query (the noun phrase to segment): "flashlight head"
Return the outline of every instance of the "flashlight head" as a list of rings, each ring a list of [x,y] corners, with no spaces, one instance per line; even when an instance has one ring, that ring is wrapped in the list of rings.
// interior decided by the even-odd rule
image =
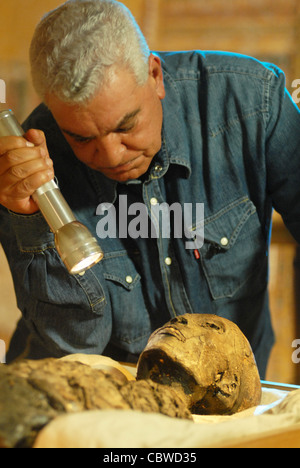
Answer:
[[[61,227],[55,234],[55,240],[56,248],[62,260],[71,275],[81,274],[102,260],[103,256],[103,252],[100,247],[97,241],[86,227],[78,221],[74,221]]]

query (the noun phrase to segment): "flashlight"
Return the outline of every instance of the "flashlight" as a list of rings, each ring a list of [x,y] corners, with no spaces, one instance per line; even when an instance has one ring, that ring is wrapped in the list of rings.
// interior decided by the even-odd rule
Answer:
[[[103,259],[103,253],[97,241],[92,235],[86,226],[76,220],[73,213],[60,191],[55,181],[53,180],[38,188],[32,196],[48,224],[55,237],[55,243],[57,251],[70,274],[82,274]],[[5,110],[0,113],[0,137],[5,136],[24,136],[24,131],[11,110]]]

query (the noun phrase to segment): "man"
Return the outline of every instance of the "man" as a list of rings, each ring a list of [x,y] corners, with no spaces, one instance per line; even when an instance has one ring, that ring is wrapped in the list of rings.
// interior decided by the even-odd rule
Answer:
[[[165,323],[172,317],[186,313],[212,313],[234,321],[247,336],[255,354],[260,373],[264,377],[273,338],[268,305],[268,254],[272,207],[279,211],[296,240],[300,241],[300,115],[285,88],[284,74],[274,66],[261,63],[252,58],[226,53],[187,52],[183,53],[151,53],[133,18],[123,5],[112,0],[69,1],[45,17],[37,28],[31,46],[31,65],[34,85],[44,103],[36,109],[24,124],[25,138],[7,137],[0,139],[0,201],[1,205],[0,238],[10,264],[22,317],[11,343],[8,362],[20,355],[31,358],[56,357],[71,353],[105,354],[119,360],[136,360],[152,331]],[[53,236],[31,197],[36,189],[53,178],[55,173],[62,191],[78,219],[96,233],[102,213],[100,207],[113,207],[116,215],[118,234],[99,239],[105,259],[84,275],[69,276],[54,248]],[[199,227],[195,209],[181,237],[174,234],[175,226],[169,236],[162,235],[161,220],[149,216],[149,224],[154,235],[128,235],[127,227],[132,220],[136,203],[142,204],[150,215],[152,207],[165,203],[170,207],[179,203],[181,207],[205,204],[204,245],[195,243],[195,248],[186,248],[186,242]]]

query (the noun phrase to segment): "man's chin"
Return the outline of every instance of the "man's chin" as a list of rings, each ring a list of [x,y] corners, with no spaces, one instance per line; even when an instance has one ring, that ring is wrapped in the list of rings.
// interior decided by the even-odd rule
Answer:
[[[110,173],[104,173],[105,176],[110,179],[118,182],[123,183],[131,180],[135,180],[143,175],[148,171],[143,171],[136,169],[132,169],[132,170],[121,173],[114,174]]]
[[[137,167],[133,167],[127,170],[121,171],[100,170],[106,177],[112,180],[119,182],[123,182],[123,183],[131,180],[135,180],[144,175],[148,171],[152,158],[149,162],[147,159],[146,163],[143,164]]]

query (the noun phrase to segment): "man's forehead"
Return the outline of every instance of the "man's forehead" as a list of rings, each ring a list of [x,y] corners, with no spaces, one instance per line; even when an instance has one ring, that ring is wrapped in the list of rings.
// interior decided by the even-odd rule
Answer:
[[[141,87],[137,87],[130,78],[126,80],[127,86],[122,83],[114,89],[104,88],[92,100],[85,105],[81,105],[62,102],[54,95],[48,97],[47,104],[62,131],[72,136],[82,136],[86,137],[102,133],[108,133],[113,131],[133,120],[142,111],[144,93]]]

